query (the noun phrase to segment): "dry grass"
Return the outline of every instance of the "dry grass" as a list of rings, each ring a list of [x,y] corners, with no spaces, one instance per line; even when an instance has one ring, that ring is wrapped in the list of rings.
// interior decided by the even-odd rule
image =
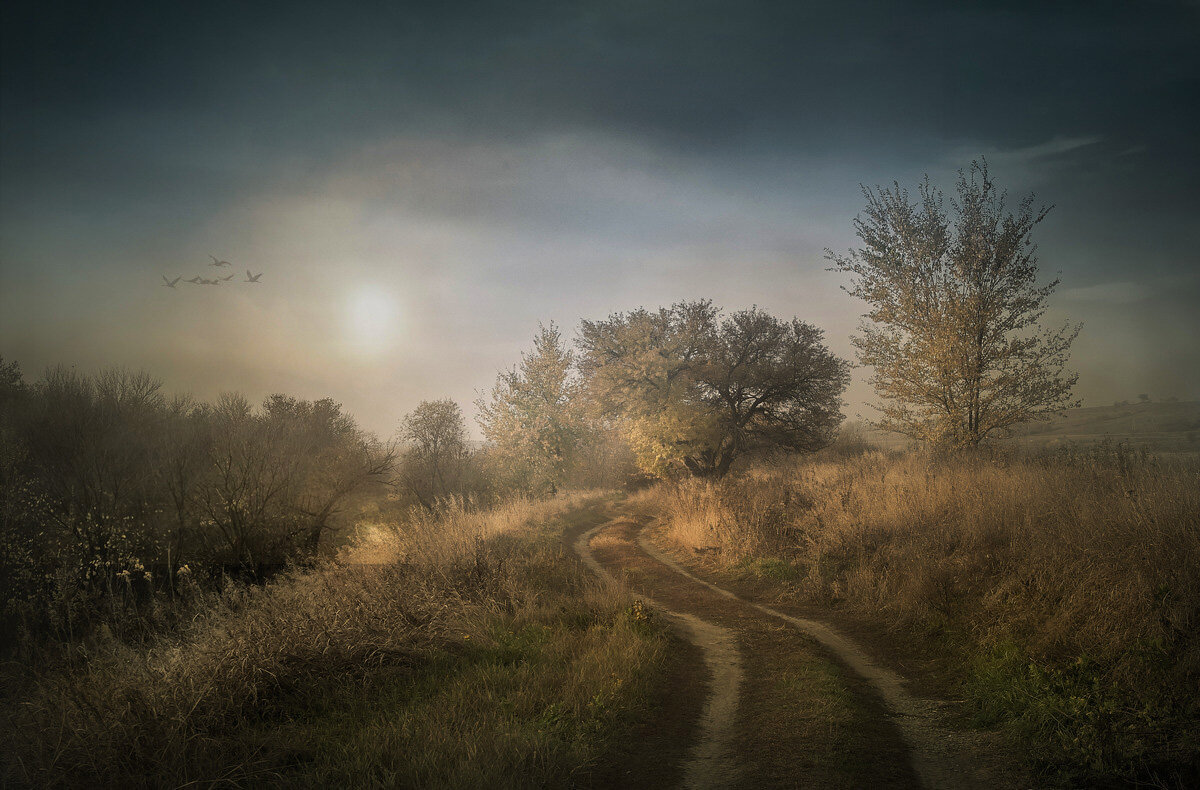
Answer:
[[[604,496],[600,491],[570,491],[548,500],[519,496],[485,509],[476,508],[469,500],[454,497],[444,501],[436,512],[418,508],[409,509],[400,520],[399,527],[394,521],[359,524],[357,539],[341,553],[340,561],[348,563],[389,563],[400,562],[419,565],[426,569],[448,568],[472,557],[478,544],[529,530],[567,512],[588,506]]]
[[[920,634],[959,654],[982,717],[1012,721],[1069,782],[1117,777],[1149,779],[1170,786],[1200,760],[1200,638],[1200,465],[1194,460],[1162,460],[1106,445],[1083,452],[1030,458],[1010,454],[945,457],[917,453],[816,459],[793,466],[760,470],[717,484],[691,483],[655,493],[671,540],[698,551],[727,571],[774,579],[790,596],[858,611],[910,634]]]
[[[79,786],[285,783],[312,786],[536,786],[586,778],[589,763],[638,706],[665,649],[662,634],[626,613],[631,602],[594,582],[565,553],[558,538],[565,520],[596,501],[596,495],[578,494],[543,502],[519,501],[481,512],[453,502],[438,516],[416,513],[398,528],[376,525],[332,562],[261,587],[234,590],[182,632],[135,649],[115,642],[78,655],[71,666],[25,678],[20,697],[6,700],[3,784]]]

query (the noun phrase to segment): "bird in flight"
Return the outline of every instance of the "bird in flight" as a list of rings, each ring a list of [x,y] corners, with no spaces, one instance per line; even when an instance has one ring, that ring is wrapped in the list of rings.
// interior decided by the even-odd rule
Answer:
[[[168,280],[165,276],[161,276],[164,281],[163,286],[166,287],[175,288],[177,283],[180,281],[181,277],[177,277],[173,280]]]
[[[252,275],[250,271],[247,269],[245,282],[258,283],[263,273],[260,273],[256,275]]]
[[[224,281],[228,281],[232,279],[235,275],[236,274],[232,273],[230,275],[223,277],[218,278],[219,280]]]
[[[210,254],[210,259],[211,257],[214,262],[208,265],[218,267],[229,266],[233,265],[229,262],[224,260],[220,260]]]
[[[196,276],[186,281],[184,281],[193,284],[202,284],[204,281],[202,277]]]

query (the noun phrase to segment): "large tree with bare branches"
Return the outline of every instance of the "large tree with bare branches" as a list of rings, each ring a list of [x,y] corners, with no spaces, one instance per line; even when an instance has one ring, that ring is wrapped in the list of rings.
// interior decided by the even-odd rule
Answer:
[[[1014,213],[1006,209],[1006,194],[995,186],[984,161],[959,172],[955,197],[947,211],[943,193],[924,178],[915,201],[902,187],[863,189],[868,204],[853,224],[862,246],[843,255],[826,252],[835,269],[853,275],[847,291],[869,303],[860,334],[852,339],[862,363],[874,369],[872,381],[882,400],[880,427],[945,446],[968,447],[1008,433],[1015,425],[1047,418],[1077,403],[1071,393],[1078,376],[1067,371],[1069,349],[1080,328],[1066,325],[1054,330],[1041,326],[1048,300],[1060,281],[1038,285],[1038,258],[1031,234],[1050,209],[1035,208],[1032,194],[1021,200]]]

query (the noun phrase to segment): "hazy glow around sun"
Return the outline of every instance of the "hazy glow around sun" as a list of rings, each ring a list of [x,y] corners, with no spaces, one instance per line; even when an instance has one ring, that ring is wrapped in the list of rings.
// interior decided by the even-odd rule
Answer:
[[[364,287],[349,294],[347,299],[345,324],[347,345],[358,353],[368,355],[378,354],[390,349],[397,340],[400,327],[400,311],[398,302],[391,294],[374,288]]]

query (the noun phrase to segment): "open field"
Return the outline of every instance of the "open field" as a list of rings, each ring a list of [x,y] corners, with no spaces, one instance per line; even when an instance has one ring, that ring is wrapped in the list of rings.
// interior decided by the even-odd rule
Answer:
[[[1134,447],[1151,449],[1160,452],[1181,452],[1200,453],[1200,401],[1141,401],[1070,409],[1060,417],[1044,422],[1031,423],[1021,427],[1009,441],[1013,445],[1030,449],[1047,449],[1069,444],[1084,445],[1108,442],[1123,442]],[[867,429],[863,435],[871,444],[884,449],[904,449],[912,444],[907,438],[897,434]]]
[[[2,783],[14,786],[330,786],[863,787],[1187,786],[1199,782],[1200,586],[1200,456],[1190,451],[1198,404],[1143,403],[1077,411],[1004,444],[964,452],[872,449],[869,434],[849,429],[819,453],[685,454],[670,432],[696,421],[686,414],[589,427],[579,415],[501,413],[499,442],[471,451],[456,403],[426,402],[407,420],[405,450],[364,434],[337,403],[273,396],[257,407],[232,394],[210,404],[165,399],[151,376],[115,370],[91,376],[56,370],[27,386],[10,365],[9,399],[0,430],[0,576],[3,598],[0,676]],[[557,331],[542,329],[542,350],[563,383],[568,359]],[[516,404],[566,402],[555,393]]]

